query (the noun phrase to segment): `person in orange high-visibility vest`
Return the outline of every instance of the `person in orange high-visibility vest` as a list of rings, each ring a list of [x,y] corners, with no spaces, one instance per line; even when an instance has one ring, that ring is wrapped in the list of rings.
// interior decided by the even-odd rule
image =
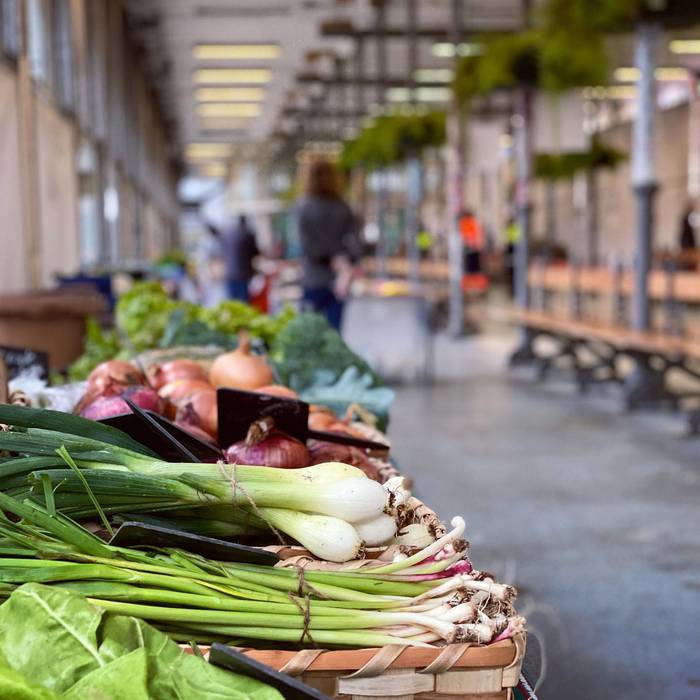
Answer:
[[[463,268],[464,272],[463,289],[476,289],[483,290],[488,284],[488,280],[482,272],[482,255],[485,245],[485,236],[480,223],[471,210],[465,210],[459,217],[458,225],[463,247]]]

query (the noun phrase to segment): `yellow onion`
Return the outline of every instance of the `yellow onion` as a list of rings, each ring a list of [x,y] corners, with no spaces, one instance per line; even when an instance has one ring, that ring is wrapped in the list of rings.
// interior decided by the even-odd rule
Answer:
[[[188,397],[185,403],[178,409],[176,417],[176,422],[181,423],[186,423],[202,429],[211,436],[217,438],[218,422],[218,415],[216,391],[211,388],[196,391]]]
[[[207,390],[212,390],[211,385],[206,381],[195,379],[177,379],[164,385],[159,389],[158,394],[178,406],[184,404],[192,395],[198,391]]]
[[[298,399],[298,394],[291,389],[282,385],[271,384],[260,387],[254,390],[255,392],[279,397],[281,398]]]
[[[239,344],[236,350],[220,355],[212,364],[209,377],[211,384],[216,388],[228,388],[252,391],[273,383],[274,379],[272,371],[265,358],[257,355],[253,355],[250,351],[250,343],[247,334],[241,333],[239,337]]]
[[[177,380],[196,380],[205,382],[209,381],[207,372],[202,365],[195,361],[186,359],[173,359],[161,365],[149,368],[148,373],[151,385],[158,390],[162,387]]]

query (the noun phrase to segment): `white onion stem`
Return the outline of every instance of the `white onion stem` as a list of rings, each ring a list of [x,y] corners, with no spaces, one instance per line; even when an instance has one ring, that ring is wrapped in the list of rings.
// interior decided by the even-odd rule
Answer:
[[[376,546],[384,544],[394,536],[396,532],[396,523],[394,519],[388,515],[383,513],[374,518],[353,523],[353,525],[364,542],[368,546]]]
[[[399,563],[395,563],[375,569],[374,568],[373,573],[392,573],[397,571],[401,571],[413,565],[421,562],[440,551],[446,545],[455,540],[460,539],[465,530],[466,526],[464,519],[459,516],[452,518],[451,524],[454,529],[422,550]]]

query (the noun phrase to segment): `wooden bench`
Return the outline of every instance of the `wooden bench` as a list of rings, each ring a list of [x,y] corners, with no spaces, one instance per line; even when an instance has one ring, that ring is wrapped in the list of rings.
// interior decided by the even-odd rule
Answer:
[[[530,269],[531,309],[513,311],[512,320],[525,329],[523,344],[511,357],[511,364],[531,363],[537,367],[538,377],[543,380],[552,368],[563,364],[573,371],[580,391],[586,391],[592,382],[614,382],[622,385],[626,407],[631,408],[663,402],[677,409],[682,398],[700,395],[696,392],[677,393],[668,388],[667,375],[673,369],[700,380],[700,374],[692,364],[700,360],[700,342],[684,333],[684,309],[691,305],[700,307],[700,275],[692,272],[676,272],[672,269],[651,271],[649,275],[649,294],[652,301],[661,306],[661,330],[637,331],[630,328],[627,319],[633,287],[632,273],[619,268],[583,268],[535,265]],[[543,336],[556,340],[557,350],[543,353],[536,348],[535,341]],[[630,374],[624,374],[620,365],[623,357],[632,359],[636,369]],[[689,416],[692,428],[700,430],[700,411]]]

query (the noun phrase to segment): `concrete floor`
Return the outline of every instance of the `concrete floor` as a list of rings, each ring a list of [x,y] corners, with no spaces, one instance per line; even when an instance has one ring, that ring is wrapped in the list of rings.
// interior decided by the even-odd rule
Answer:
[[[466,516],[474,564],[519,587],[519,609],[528,617],[530,629],[543,640],[547,674],[538,694],[543,699],[687,700],[700,698],[700,438],[687,439],[681,418],[654,414],[624,414],[613,390],[579,399],[572,384],[558,379],[539,386],[527,370],[507,371],[504,364],[516,338],[505,327],[457,342],[437,339],[438,379],[431,385],[409,384],[398,387],[390,434],[403,470],[415,478],[417,494],[447,518],[456,513]]]

